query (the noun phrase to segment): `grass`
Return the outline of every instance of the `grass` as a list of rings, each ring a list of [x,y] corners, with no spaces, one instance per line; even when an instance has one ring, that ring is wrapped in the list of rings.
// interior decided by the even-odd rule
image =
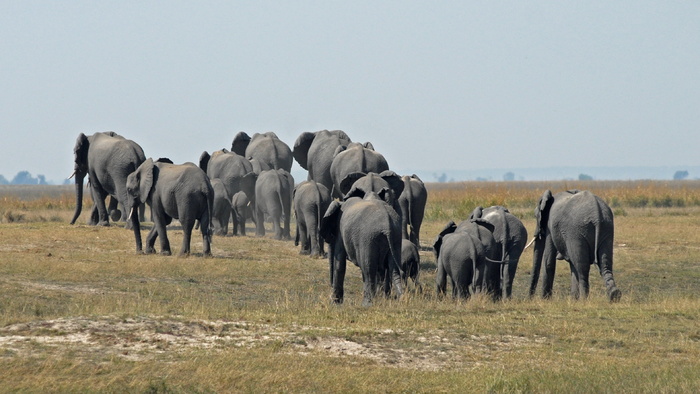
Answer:
[[[408,293],[400,300],[378,298],[373,307],[361,308],[362,286],[358,268],[348,266],[345,305],[331,305],[327,261],[300,256],[292,242],[250,237],[215,237],[212,246],[214,258],[202,258],[201,236],[193,237],[193,255],[186,258],[134,254],[133,234],[117,225],[108,228],[66,224],[73,211],[71,191],[51,196],[8,196],[0,189],[0,211],[24,215],[24,219],[0,223],[0,367],[3,371],[0,391],[259,392],[429,392],[698,392],[700,363],[700,231],[700,207],[693,202],[699,186],[692,182],[621,182],[577,184],[501,183],[473,183],[431,186],[423,238],[421,278],[426,290],[423,294]],[[496,303],[478,296],[467,302],[441,301],[434,296],[434,257],[427,247],[446,220],[463,220],[476,205],[504,204],[521,217],[530,232],[534,227],[532,208],[544,189],[590,188],[610,202],[615,198],[625,215],[616,214],[615,277],[624,294],[621,303],[611,304],[605,300],[602,280],[593,272],[591,298],[581,302],[568,298],[569,276],[567,264],[559,262],[553,300],[529,299],[526,294],[532,255],[528,250],[520,261],[512,300]],[[633,206],[637,194],[652,200],[671,195],[672,206]],[[173,247],[179,246],[182,233],[176,226],[168,230]],[[55,215],[63,220],[40,220]]]

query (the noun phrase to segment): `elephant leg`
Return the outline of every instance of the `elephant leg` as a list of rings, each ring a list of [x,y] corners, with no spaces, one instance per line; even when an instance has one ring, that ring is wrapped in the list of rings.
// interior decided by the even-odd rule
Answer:
[[[190,252],[190,246],[192,231],[194,227],[194,221],[187,220],[183,223],[182,221],[181,223],[183,230],[183,238],[181,248],[178,256],[189,256]],[[202,225],[202,230],[204,233],[204,225]]]
[[[172,219],[165,214],[162,210],[162,208],[155,210],[161,213],[154,215],[154,229],[157,233],[157,237],[160,237],[161,251],[160,253],[163,255],[171,255],[170,244],[167,235],[166,226],[170,223]]]
[[[543,281],[543,291],[542,296],[545,298],[549,298],[552,296],[553,286],[556,268],[556,259],[557,251],[549,234],[545,242],[543,256],[543,262],[545,267]]]
[[[151,229],[147,235],[146,240],[146,247],[145,254],[152,254],[156,252],[154,247],[158,233],[155,224]]]
[[[309,235],[307,231],[307,226],[304,220],[297,220],[297,237],[301,246],[300,250],[300,254],[305,255],[309,254],[313,255],[313,247],[310,243]]]
[[[126,207],[123,202],[120,203],[117,199],[110,195],[109,200],[109,204],[107,209],[110,219],[114,222],[122,221],[126,221],[128,214]],[[130,229],[130,224],[127,220],[127,228]],[[121,211],[118,209],[121,204]]]
[[[446,292],[447,276],[446,271],[440,258],[438,258],[436,278],[436,292],[439,297],[444,296]]]
[[[573,264],[570,264],[571,272],[571,297],[575,299],[579,299],[580,294],[579,281],[579,273],[576,268]]]
[[[344,292],[344,280],[346,269],[346,253],[341,245],[335,245],[333,255],[329,258],[332,266],[332,286],[333,290],[332,297],[332,301],[339,304],[343,302]]]
[[[379,278],[379,268],[376,263],[376,259],[371,251],[362,249],[357,257],[357,262],[361,268],[363,279],[363,306],[372,306],[372,301],[377,292],[377,286]],[[368,249],[368,246],[364,245],[363,248]]]
[[[506,268],[504,271],[504,276],[502,282],[504,289],[505,294],[503,295],[507,298],[512,298],[512,293],[513,283],[517,268],[519,256],[517,257],[511,257],[515,259],[515,262],[508,263]]]
[[[256,236],[257,236],[261,237],[265,235],[264,220],[265,217],[263,211],[260,209],[256,209],[256,216],[257,220],[256,229]]]
[[[282,228],[280,224],[281,219],[280,216],[273,216],[273,226],[274,238],[278,240],[283,239],[283,232]]]
[[[590,266],[594,260],[592,251],[593,252],[589,246],[588,242],[585,238],[581,238],[567,244],[567,249],[570,260],[570,266],[572,273],[572,283],[571,294],[575,299],[582,298],[587,298],[589,293],[589,278]],[[574,291],[575,280],[577,283],[576,291]]]
[[[109,218],[105,202],[108,195],[105,191],[100,189],[95,185],[93,184],[91,188],[94,204],[97,208],[97,221],[96,225],[103,226],[109,226]]]

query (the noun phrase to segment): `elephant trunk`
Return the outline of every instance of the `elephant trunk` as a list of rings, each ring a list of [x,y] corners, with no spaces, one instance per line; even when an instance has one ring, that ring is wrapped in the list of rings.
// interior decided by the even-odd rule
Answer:
[[[76,206],[74,214],[72,219],[70,223],[71,225],[75,223],[80,214],[82,209],[83,195],[83,183],[84,175],[77,172],[75,174],[75,182],[76,202]]]
[[[535,241],[534,251],[533,256],[533,263],[531,275],[530,286],[529,293],[530,297],[534,296],[539,278],[544,252],[545,244],[545,238],[540,238]]]

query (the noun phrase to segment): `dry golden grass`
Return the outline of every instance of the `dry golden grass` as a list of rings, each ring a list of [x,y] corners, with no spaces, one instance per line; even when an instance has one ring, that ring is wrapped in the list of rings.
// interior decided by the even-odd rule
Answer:
[[[106,228],[67,224],[73,210],[71,194],[35,199],[25,195],[15,201],[0,193],[0,213],[10,210],[24,214],[24,220],[0,223],[0,391],[273,392],[457,392],[698,392],[700,388],[700,299],[700,213],[693,181],[680,189],[676,184],[626,182],[590,187],[609,201],[634,201],[636,192],[654,200],[666,195],[685,201],[668,207],[618,205],[616,220],[615,277],[624,294],[621,303],[611,304],[604,299],[602,280],[593,272],[591,298],[576,302],[568,298],[569,276],[567,264],[559,263],[553,300],[529,299],[526,295],[532,252],[524,253],[516,278],[514,299],[496,304],[480,296],[467,302],[441,301],[434,296],[434,259],[428,247],[437,231],[450,219],[463,220],[476,205],[504,204],[520,215],[530,233],[534,227],[531,207],[547,186],[554,191],[582,186],[578,185],[516,183],[455,184],[455,190],[430,184],[429,217],[424,226],[421,277],[426,291],[422,295],[410,292],[401,300],[379,298],[373,307],[361,308],[362,289],[359,270],[349,265],[344,306],[329,304],[328,261],[300,256],[292,242],[250,237],[214,237],[212,258],[201,257],[201,237],[193,237],[193,255],[186,258],[134,254],[133,234],[118,225]],[[175,226],[169,230],[172,246],[180,245],[181,231]],[[40,220],[49,215],[61,217],[61,221]]]

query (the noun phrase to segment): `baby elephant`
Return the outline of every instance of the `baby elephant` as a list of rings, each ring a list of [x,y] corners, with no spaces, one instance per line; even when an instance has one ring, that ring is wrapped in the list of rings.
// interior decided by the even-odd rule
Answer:
[[[323,240],[320,234],[320,227],[322,219],[331,202],[330,192],[327,187],[312,180],[301,182],[294,190],[293,195],[293,202],[297,225],[297,231],[295,239],[295,246],[301,245],[300,254],[310,254],[313,258],[324,255],[323,244]]]
[[[419,281],[420,267],[420,257],[418,249],[415,244],[407,239],[402,239],[401,254],[401,261],[402,279],[405,286],[407,286],[408,278],[411,278],[418,291],[422,293],[422,286]]]
[[[244,236],[246,235],[245,224],[247,219],[251,219],[255,223],[256,223],[253,210],[253,206],[245,192],[239,191],[231,198],[231,205],[233,212],[233,235],[239,235]]]
[[[127,177],[127,188],[129,203],[132,208],[131,215],[135,215],[137,207],[143,203],[147,203],[151,208],[154,226],[147,236],[146,241],[146,253],[155,253],[154,246],[157,237],[161,236],[161,254],[171,255],[170,245],[167,237],[166,226],[170,224],[173,218],[178,219],[182,226],[183,234],[183,242],[179,255],[188,255],[190,251],[190,242],[192,230],[196,220],[200,220],[203,239],[203,255],[211,255],[210,243],[212,234],[211,219],[214,197],[214,192],[208,177],[199,167],[192,163],[187,163],[180,165],[175,165],[168,159],[160,159],[155,162],[150,157]],[[142,250],[139,222],[135,220],[136,251]]]

